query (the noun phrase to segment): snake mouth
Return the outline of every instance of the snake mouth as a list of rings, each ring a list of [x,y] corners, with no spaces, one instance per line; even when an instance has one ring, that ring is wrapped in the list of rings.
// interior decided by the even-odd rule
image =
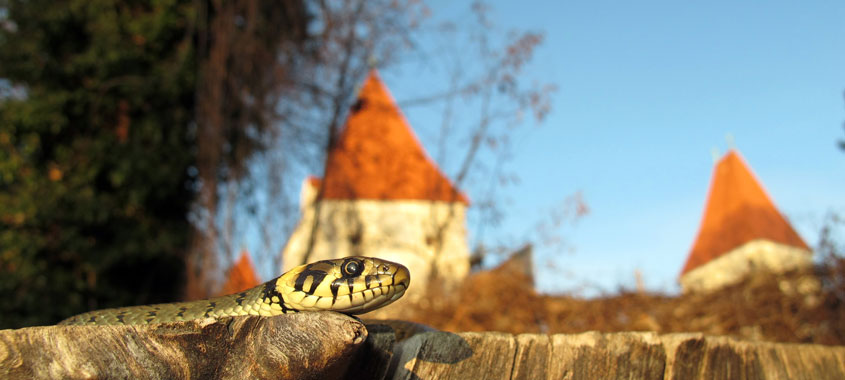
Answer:
[[[331,308],[332,310],[349,314],[361,314],[387,305],[394,302],[403,296],[407,288],[404,283],[397,284],[381,287],[372,290],[381,290],[382,292],[381,296],[376,296],[366,300],[362,304],[349,306],[333,307]],[[354,299],[356,294],[365,293],[363,292],[357,292],[352,294]],[[336,302],[336,306],[338,306],[340,302]],[[366,298],[366,294],[363,294]]]
[[[309,311],[329,310],[349,314],[361,314],[387,305],[397,300],[403,296],[408,286],[408,282],[400,282],[392,284],[379,286],[338,296],[305,296],[299,305],[300,310]]]

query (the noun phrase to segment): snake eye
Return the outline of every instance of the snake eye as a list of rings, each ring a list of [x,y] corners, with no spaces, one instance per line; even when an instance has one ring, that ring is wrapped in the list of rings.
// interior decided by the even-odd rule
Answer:
[[[360,274],[364,267],[359,262],[354,260],[351,260],[344,263],[341,268],[342,272],[345,276],[356,276]]]

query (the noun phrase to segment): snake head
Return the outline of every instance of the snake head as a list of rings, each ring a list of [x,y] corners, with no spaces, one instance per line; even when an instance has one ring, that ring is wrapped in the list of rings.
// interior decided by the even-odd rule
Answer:
[[[354,256],[338,259],[324,260],[297,267],[282,276],[277,284],[277,289],[282,295],[287,306],[302,311],[330,310],[348,314],[359,314],[371,311],[394,302],[402,296],[410,284],[410,274],[408,269],[403,265],[385,260],[369,257]]]

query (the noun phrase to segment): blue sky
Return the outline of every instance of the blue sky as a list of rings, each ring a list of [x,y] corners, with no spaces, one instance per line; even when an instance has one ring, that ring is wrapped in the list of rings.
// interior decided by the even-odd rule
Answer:
[[[810,245],[816,245],[820,223],[827,210],[845,211],[845,153],[836,148],[836,140],[845,139],[845,115],[845,2],[773,2],[741,4],[737,2],[530,2],[495,1],[491,18],[499,28],[544,31],[545,39],[529,69],[530,74],[558,84],[550,115],[542,125],[520,131],[509,168],[519,174],[519,184],[503,188],[505,220],[498,233],[520,233],[566,196],[580,190],[592,212],[576,224],[560,230],[573,250],[567,253],[541,248],[537,251],[538,287],[545,292],[572,291],[589,284],[588,295],[599,289],[611,291],[619,284],[631,286],[637,269],[651,290],[677,291],[676,279],[698,229],[713,166],[712,149],[725,153],[728,133],[776,204]],[[399,102],[437,86],[437,80],[417,81],[410,68],[382,73]],[[426,130],[441,119],[426,112],[410,109],[405,112],[427,149],[436,157]],[[432,4],[433,15],[448,17],[468,15],[466,3],[438,2]],[[456,172],[448,163],[441,164],[449,175]]]

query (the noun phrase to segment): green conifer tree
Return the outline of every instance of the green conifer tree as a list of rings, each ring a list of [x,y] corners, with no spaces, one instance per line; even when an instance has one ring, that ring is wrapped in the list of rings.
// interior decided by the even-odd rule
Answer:
[[[129,1],[95,0],[45,1],[0,0],[0,328],[50,324],[76,313],[96,308],[174,300],[180,296],[190,227],[186,216],[195,192],[193,119],[197,65],[191,36],[192,0]]]

